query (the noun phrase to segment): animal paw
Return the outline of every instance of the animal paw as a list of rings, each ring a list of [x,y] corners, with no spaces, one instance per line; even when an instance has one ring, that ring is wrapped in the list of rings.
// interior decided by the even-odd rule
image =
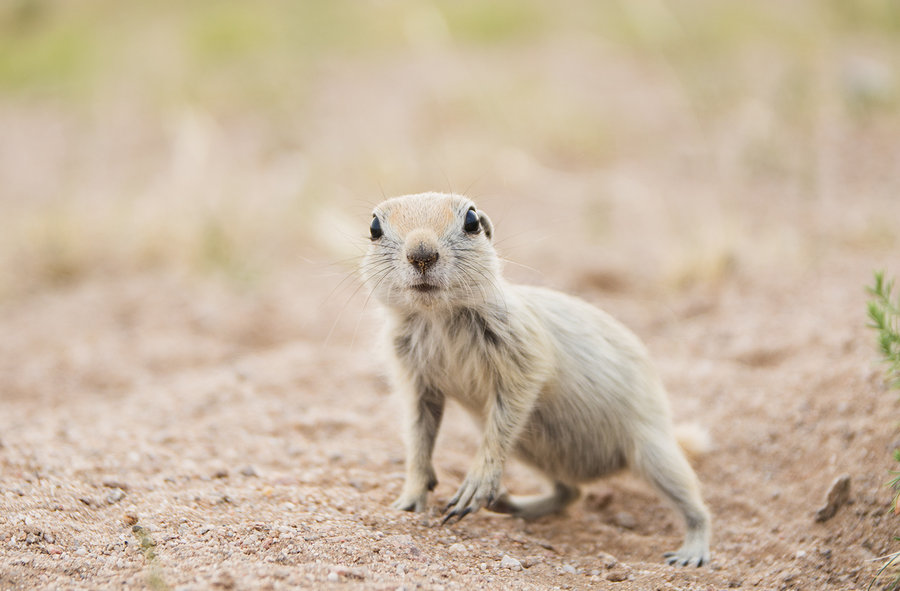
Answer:
[[[395,509],[413,512],[421,512],[425,510],[427,505],[427,490],[426,492],[418,493],[403,494],[390,505]]]
[[[408,476],[400,497],[391,504],[393,508],[405,511],[420,512],[426,510],[428,492],[433,491],[438,482],[435,474],[433,468],[430,468],[423,472],[414,472]]]
[[[454,496],[444,509],[445,516],[441,524],[445,524],[454,519],[458,522],[468,514],[473,513],[490,504],[498,497],[500,486],[500,475],[492,476],[473,475],[469,474]]]
[[[674,566],[685,567],[692,566],[699,567],[710,562],[710,554],[708,549],[696,544],[692,545],[686,544],[679,549],[680,550],[665,553],[664,558],[667,564]]]

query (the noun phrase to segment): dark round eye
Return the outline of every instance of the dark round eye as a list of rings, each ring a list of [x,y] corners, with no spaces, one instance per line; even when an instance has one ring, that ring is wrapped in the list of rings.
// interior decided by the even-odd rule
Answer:
[[[466,215],[463,228],[465,232],[472,234],[479,232],[480,228],[480,224],[478,216],[474,208],[470,208],[467,212]]]
[[[380,238],[383,234],[380,222],[378,218],[373,213],[373,219],[371,224],[370,229],[371,240],[376,240]]]

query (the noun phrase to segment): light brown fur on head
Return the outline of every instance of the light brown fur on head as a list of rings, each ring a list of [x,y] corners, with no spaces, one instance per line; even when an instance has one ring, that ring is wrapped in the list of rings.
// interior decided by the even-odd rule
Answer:
[[[430,194],[424,194],[405,198],[396,198],[383,203],[377,208],[386,221],[401,237],[417,229],[428,228],[438,235],[442,235],[455,218],[454,198],[448,195]]]

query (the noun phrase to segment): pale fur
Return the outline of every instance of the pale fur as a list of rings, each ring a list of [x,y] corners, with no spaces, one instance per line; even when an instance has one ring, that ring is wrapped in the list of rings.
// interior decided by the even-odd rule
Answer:
[[[487,216],[478,211],[479,232],[465,232],[463,225],[473,202],[461,196],[430,193],[389,199],[373,211],[383,234],[372,242],[362,267],[364,279],[387,311],[386,334],[394,383],[407,402],[407,478],[396,508],[421,511],[436,480],[431,458],[446,399],[456,399],[482,426],[483,437],[473,465],[447,508],[447,519],[460,518],[483,507],[531,518],[559,511],[578,497],[578,485],[627,466],[642,476],[674,504],[686,521],[687,535],[681,548],[666,555],[668,563],[701,565],[709,560],[710,518],[701,498],[696,477],[675,439],[665,391],[640,341],[616,320],[582,300],[548,289],[510,284],[501,277],[499,259],[491,243],[493,228]],[[540,470],[556,485],[549,496],[522,498],[504,493],[500,482],[505,461],[512,455]]]

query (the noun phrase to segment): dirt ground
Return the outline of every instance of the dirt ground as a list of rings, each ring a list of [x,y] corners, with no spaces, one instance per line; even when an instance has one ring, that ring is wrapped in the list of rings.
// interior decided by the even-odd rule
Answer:
[[[900,277],[898,132],[896,53],[868,33],[777,44],[755,29],[738,29],[733,37],[699,36],[718,47],[681,46],[654,12],[626,14],[639,33],[623,41],[584,32],[577,12],[532,38],[514,30],[509,42],[473,47],[462,41],[450,7],[447,16],[426,10],[400,22],[411,48],[331,55],[302,70],[305,84],[249,62],[254,80],[229,86],[226,75],[199,78],[186,97],[145,94],[165,69],[120,71],[110,88],[86,99],[0,94],[3,230],[0,246],[0,589],[607,589],[640,590],[780,589],[865,590],[889,553],[900,550],[887,482],[900,441],[898,392],[888,388],[865,311],[873,270]],[[424,516],[391,510],[404,478],[399,404],[391,395],[375,343],[380,311],[354,277],[372,213],[381,195],[448,189],[467,192],[492,218],[507,277],[515,281],[546,285],[581,296],[619,318],[645,341],[669,390],[675,421],[708,430],[712,448],[693,460],[713,517],[712,564],[695,570],[665,566],[661,555],[681,543],[682,524],[648,486],[624,473],[593,484],[565,514],[529,522],[481,511],[452,526],[441,526],[439,512],[461,481],[478,445],[478,431],[458,407],[448,410],[434,457],[440,483]],[[833,482],[849,476],[849,496],[829,520],[815,520]],[[512,492],[538,491],[543,483],[524,467],[512,464],[504,481]],[[168,48],[163,26],[142,15],[135,30]],[[699,8],[681,22],[721,31]],[[792,9],[817,14],[813,2]]]
[[[314,267],[296,273],[302,287],[285,285],[263,300],[189,278],[159,275],[98,279],[3,306],[2,371],[4,383],[0,491],[0,588],[9,589],[58,588],[452,588],[791,589],[858,589],[866,586],[881,563],[874,559],[895,549],[896,518],[887,512],[891,494],[885,487],[892,449],[900,444],[896,427],[897,393],[886,389],[864,316],[864,291],[873,259],[866,255],[832,252],[803,271],[736,273],[713,287],[675,292],[650,288],[639,279],[579,262],[557,264],[546,282],[581,294],[625,320],[646,340],[669,387],[676,420],[707,427],[715,447],[695,462],[715,522],[712,566],[686,570],[664,566],[659,556],[679,543],[681,526],[674,514],[644,485],[624,474],[595,484],[567,514],[529,522],[480,512],[451,527],[440,527],[436,508],[456,490],[477,444],[477,433],[461,411],[449,413],[435,455],[440,480],[429,515],[419,516],[389,509],[402,484],[402,450],[397,413],[369,338],[377,328],[377,312],[358,295],[344,308],[331,280],[316,286]],[[813,521],[832,480],[846,473],[851,479],[850,500],[824,524]],[[533,491],[537,481],[522,468],[512,467],[506,478],[511,490]],[[500,567],[505,555],[517,559],[524,569]],[[548,261],[558,256],[544,246]]]

